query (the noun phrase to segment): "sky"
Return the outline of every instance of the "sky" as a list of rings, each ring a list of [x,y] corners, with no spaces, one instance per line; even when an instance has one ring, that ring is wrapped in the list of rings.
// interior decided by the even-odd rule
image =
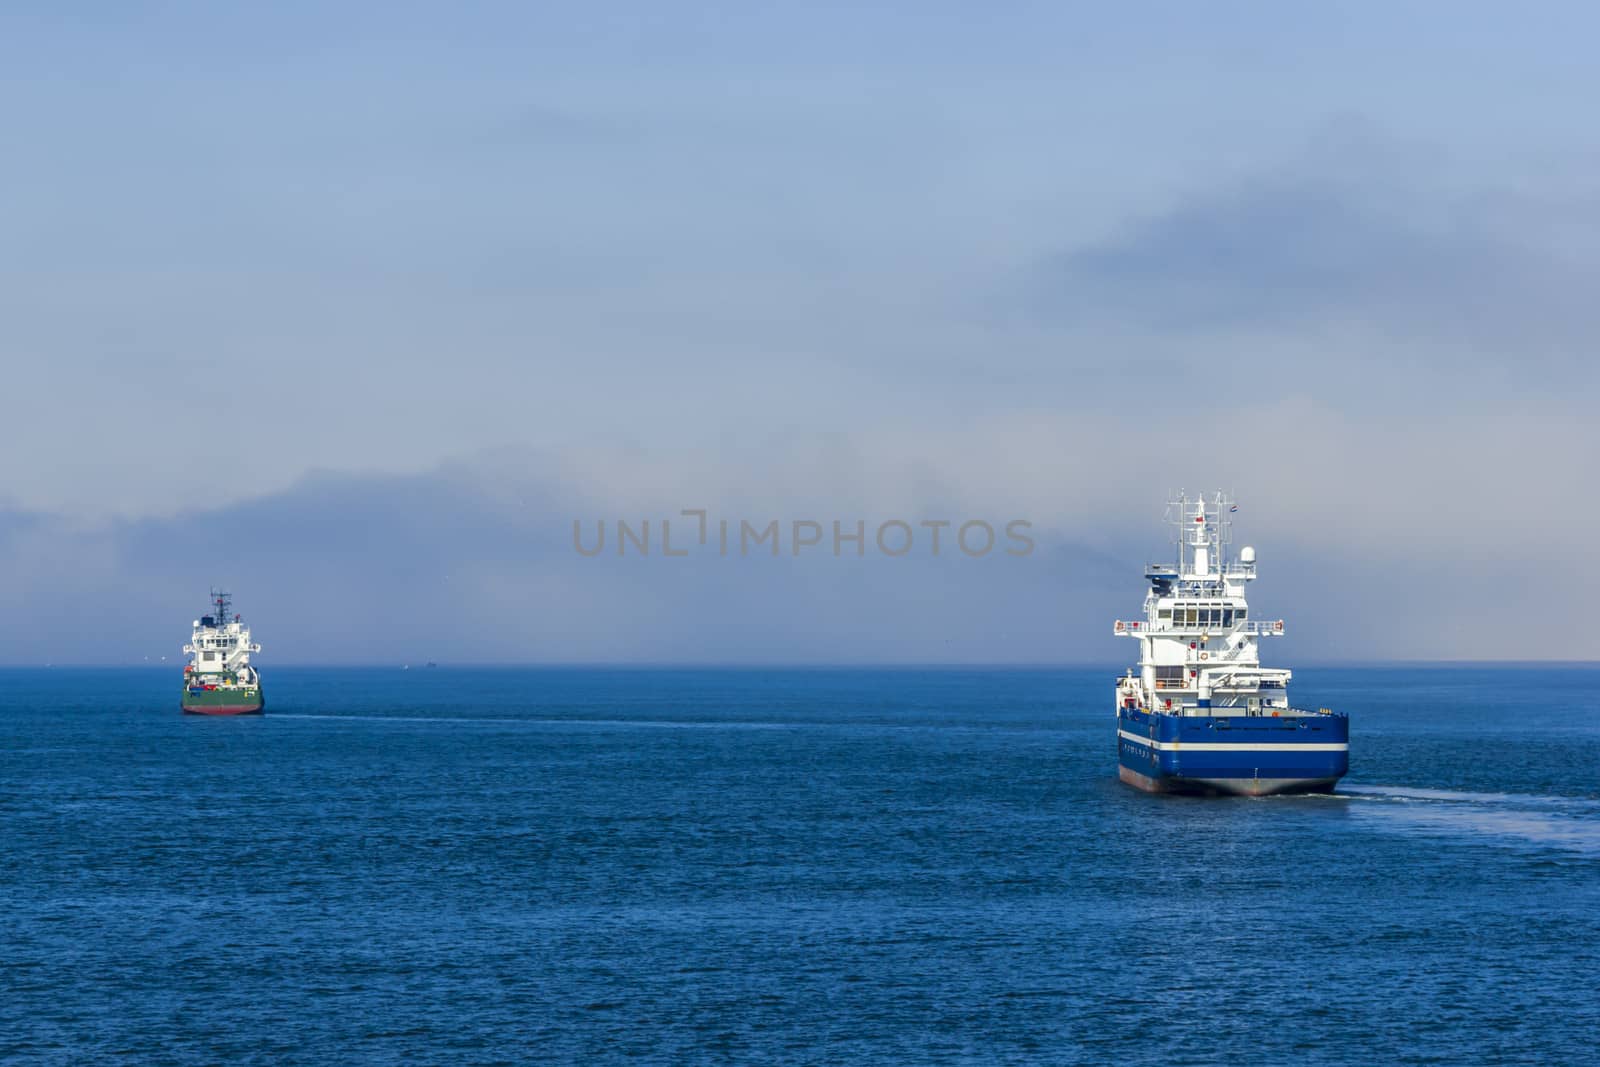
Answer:
[[[1121,663],[1134,653],[1109,625],[1139,612],[1144,561],[1169,556],[1161,514],[1169,491],[1230,489],[1242,502],[1235,533],[1260,553],[1257,612],[1288,620],[1275,663],[1360,659],[1595,659],[1593,550],[1600,272],[1600,71],[1591,60],[1600,12],[1581,4],[1194,5],[916,4],[353,4],[5,4],[0,24],[0,663],[174,662],[211,585],[224,584],[278,662]],[[1036,549],[1026,556],[844,554],[585,556],[573,549],[573,523],[688,521],[684,508],[751,523],[929,521],[1029,522]]]

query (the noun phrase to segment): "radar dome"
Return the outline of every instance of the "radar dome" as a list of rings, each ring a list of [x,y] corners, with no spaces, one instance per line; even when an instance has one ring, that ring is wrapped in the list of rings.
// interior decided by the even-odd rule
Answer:
[[[1250,546],[1246,546],[1241,549],[1240,558],[1241,563],[1252,564],[1256,561],[1256,553],[1254,548]]]

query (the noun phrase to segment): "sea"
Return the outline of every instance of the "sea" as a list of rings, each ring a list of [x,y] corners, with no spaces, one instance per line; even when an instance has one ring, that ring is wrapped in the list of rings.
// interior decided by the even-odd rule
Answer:
[[[1344,665],[1296,669],[1295,701],[1351,714],[1351,772],[1333,794],[1259,799],[1149,796],[1117,782],[1112,687],[1118,667],[1014,669],[299,668],[262,663],[268,714],[230,719],[181,716],[176,669],[0,669],[0,1063],[13,1064],[1013,1063],[1018,1064],[1593,1064],[1600,1034],[1600,667],[1578,665]]]

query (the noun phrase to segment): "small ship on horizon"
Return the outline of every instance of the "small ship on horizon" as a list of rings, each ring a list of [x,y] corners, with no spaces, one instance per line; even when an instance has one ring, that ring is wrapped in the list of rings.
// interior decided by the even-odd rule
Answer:
[[[183,652],[194,657],[184,668],[184,684],[180,705],[185,714],[232,715],[259,714],[264,711],[264,698],[259,674],[249,662],[250,654],[260,652],[262,646],[251,643],[251,633],[237,613],[230,617],[231,595],[225,590],[212,589],[211,612],[194,621],[191,641],[183,647]]]

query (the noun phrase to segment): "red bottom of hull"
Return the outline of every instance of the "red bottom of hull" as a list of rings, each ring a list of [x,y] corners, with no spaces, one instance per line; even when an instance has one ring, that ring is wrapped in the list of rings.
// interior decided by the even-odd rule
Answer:
[[[235,706],[217,705],[202,707],[186,707],[182,709],[184,714],[195,715],[218,716],[255,715],[263,714],[264,708],[260,705],[251,706],[241,705]]]

